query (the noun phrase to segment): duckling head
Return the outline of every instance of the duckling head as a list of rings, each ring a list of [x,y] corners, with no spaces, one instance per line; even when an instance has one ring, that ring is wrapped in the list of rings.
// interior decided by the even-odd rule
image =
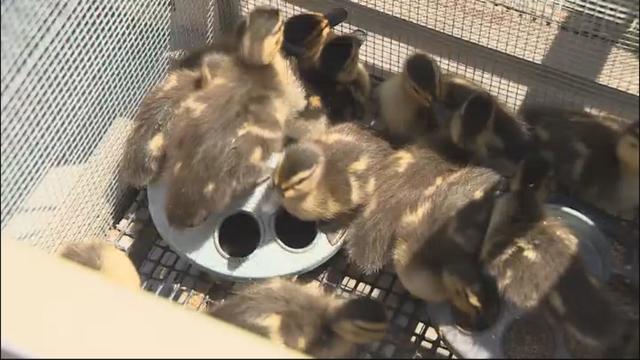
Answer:
[[[435,60],[426,54],[422,53],[416,53],[408,58],[405,63],[402,76],[405,92],[421,105],[430,106],[440,95],[440,69]]]
[[[284,32],[284,50],[286,55],[300,59],[314,60],[318,57],[322,47],[331,32],[331,20],[329,16],[321,13],[304,13],[290,17],[285,23]]]
[[[463,148],[468,148],[470,144],[474,143],[492,129],[495,110],[495,103],[489,94],[478,93],[472,96],[465,102],[461,108],[453,117],[451,121],[450,132],[452,142]]]
[[[635,121],[634,123],[627,127],[617,143],[617,155],[622,164],[633,173],[637,174],[639,170],[639,121]]]
[[[334,79],[339,82],[347,82],[357,78],[357,71],[359,56],[359,50],[364,42],[366,35],[363,31],[358,30],[348,35],[337,36],[328,41],[322,49],[319,59],[319,69],[330,78]]]
[[[284,199],[293,198],[304,196],[309,194],[317,187],[325,169],[325,158],[322,150],[315,144],[308,142],[292,144],[286,148],[282,159],[276,169],[273,178],[273,185]]]
[[[257,7],[248,15],[242,24],[242,28],[237,31],[240,38],[240,48],[239,55],[242,60],[248,64],[255,65],[267,65],[272,63],[275,57],[279,54],[283,41],[283,30],[284,26],[280,11],[274,8],[268,7]]]
[[[511,179],[510,186],[510,192],[523,195],[532,195],[535,200],[540,206],[543,204],[552,188],[553,178],[553,171],[551,162],[541,155],[536,153],[530,153],[521,162],[515,176]]]

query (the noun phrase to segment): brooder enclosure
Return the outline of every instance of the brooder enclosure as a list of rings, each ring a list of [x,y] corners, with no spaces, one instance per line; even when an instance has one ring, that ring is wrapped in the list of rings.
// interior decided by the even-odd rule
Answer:
[[[125,145],[143,97],[166,76],[179,58],[230,33],[239,21],[257,6],[266,5],[279,9],[285,19],[304,12],[319,13],[342,7],[349,16],[333,30],[340,35],[362,29],[367,35],[359,50],[360,61],[369,73],[373,87],[403,70],[404,61],[418,50],[431,56],[443,72],[460,74],[480,85],[511,111],[538,106],[559,106],[565,109],[609,114],[637,122],[639,101],[639,2],[624,0],[436,0],[432,1],[388,0],[229,0],[155,1],[111,0],[102,2],[2,0],[1,125],[2,241],[17,240],[52,254],[67,245],[91,238],[102,239],[129,255],[137,270],[144,290],[198,312],[222,304],[235,289],[235,281],[294,273],[299,282],[317,284],[340,296],[370,297],[384,304],[390,322],[383,340],[357,348],[360,358],[434,358],[512,356],[580,356],[582,350],[549,329],[549,321],[523,316],[510,324],[505,317],[511,311],[509,305],[501,306],[497,315],[501,328],[484,332],[449,323],[455,315],[416,298],[405,289],[390,263],[375,274],[364,274],[359,267],[350,263],[344,250],[338,251],[341,237],[311,222],[301,222],[283,209],[262,214],[252,197],[237,208],[243,211],[208,221],[221,223],[207,248],[195,244],[203,236],[176,232],[155,214],[152,195],[157,188],[135,189],[123,182],[118,173]],[[552,201],[570,221],[599,229],[579,242],[592,276],[605,279],[613,272],[623,275],[638,293],[638,223],[609,215],[572,197],[554,195]],[[247,258],[256,251],[264,255],[249,271],[241,263],[226,263],[212,275],[215,260],[207,257],[217,251],[225,259]],[[309,249],[318,260],[310,265],[294,259]],[[177,240],[196,239],[192,248]]]

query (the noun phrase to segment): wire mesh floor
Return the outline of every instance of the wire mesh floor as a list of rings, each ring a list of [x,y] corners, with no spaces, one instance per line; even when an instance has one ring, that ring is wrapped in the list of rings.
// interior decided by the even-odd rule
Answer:
[[[393,273],[385,270],[372,276],[361,276],[348,262],[340,251],[336,256],[315,270],[297,277],[297,281],[309,283],[314,282],[339,295],[368,296],[383,302],[390,317],[389,331],[382,341],[360,349],[358,355],[362,358],[457,358],[446,346],[426,315],[424,303],[408,294]],[[180,304],[193,311],[203,311],[208,306],[215,306],[222,303],[233,290],[234,283],[214,280],[172,251],[156,231],[147,208],[146,192],[142,190],[121,221],[110,232],[108,238],[120,249],[127,252],[141,275],[143,289]]]

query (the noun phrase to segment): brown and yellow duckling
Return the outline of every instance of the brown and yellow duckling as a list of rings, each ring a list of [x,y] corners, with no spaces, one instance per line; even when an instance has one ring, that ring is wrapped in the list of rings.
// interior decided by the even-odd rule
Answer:
[[[571,229],[564,225],[560,219],[553,218],[545,214],[544,203],[552,183],[552,166],[544,157],[531,153],[522,162],[515,177],[511,181],[509,193],[502,197],[496,202],[481,253],[481,260],[487,272],[496,282],[499,292],[506,300],[525,310],[532,310],[544,304],[570,334],[585,344],[605,346],[613,341],[621,334],[624,322],[623,318],[598,280],[588,274],[578,250],[578,241]]]
[[[344,214],[353,211],[367,201],[375,186],[375,175],[379,170],[381,163],[393,152],[388,144],[357,124],[346,123],[328,127],[326,130],[311,134],[286,148],[284,154],[273,175],[273,186],[282,197],[282,203],[289,213],[303,220],[312,221],[331,221]]]
[[[209,54],[203,60],[201,69],[202,77],[202,88],[188,96],[176,111],[180,121],[176,121],[167,145],[170,150],[168,166],[165,172],[168,188],[166,211],[170,224],[177,227],[195,226],[203,221],[209,213],[221,211],[237,198],[257,185],[258,181],[266,176],[265,162],[273,153],[281,150],[284,124],[289,117],[302,109],[305,103],[303,90],[280,51],[282,41],[283,23],[278,10],[271,8],[256,8],[247,17],[241,43],[235,56]]]
[[[638,121],[630,124],[625,120],[609,115],[596,115],[580,111],[567,110],[556,108],[531,108],[523,111],[523,118],[532,126],[536,145],[553,163],[557,183],[563,191],[612,215],[630,220],[637,218],[639,199],[639,148]]]
[[[353,356],[357,345],[381,341],[385,334],[388,320],[384,307],[381,303],[368,298],[340,299],[325,292],[315,284],[302,285],[291,281],[280,279],[274,279],[246,286],[236,294],[225,300],[223,304],[209,311],[211,315],[268,338],[275,342],[320,358],[332,358]]]

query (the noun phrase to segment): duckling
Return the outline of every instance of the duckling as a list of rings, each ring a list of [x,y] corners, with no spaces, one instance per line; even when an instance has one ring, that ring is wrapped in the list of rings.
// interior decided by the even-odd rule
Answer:
[[[65,245],[59,252],[58,255],[64,258],[75,262],[94,270],[98,271],[108,279],[114,282],[132,289],[139,289],[140,285],[140,278],[133,264],[126,254],[105,242],[96,240],[79,243],[73,243]]]
[[[166,156],[167,130],[168,125],[175,117],[178,106],[190,94],[197,89],[200,76],[199,72],[188,70],[177,70],[168,74],[166,78],[149,92],[144,98],[133,121],[134,125],[126,140],[120,167],[120,174],[125,182],[137,188],[143,187],[156,180],[163,170]]]
[[[443,73],[434,59],[425,53],[417,52],[406,59],[402,72],[388,79],[377,88],[374,94],[382,122],[388,137],[400,145],[420,139],[425,139],[430,143],[440,146],[439,150],[442,154],[456,156],[456,148],[451,146],[448,134],[449,121],[453,113],[463,105],[472,94],[487,93],[481,86],[463,76],[452,73]]]
[[[325,13],[304,13],[292,16],[285,23],[283,48],[287,56],[298,59],[298,66],[305,68],[314,64],[319,56],[323,45],[327,39],[333,36],[331,29],[345,20],[348,14],[344,8],[334,8]]]
[[[403,144],[413,139],[420,134],[425,134],[433,131],[439,127],[431,109],[432,103],[437,100],[440,93],[441,81],[441,71],[435,60],[425,53],[417,53],[410,56],[405,62],[402,72],[390,78],[379,85],[374,96],[378,103],[380,119],[388,138],[394,143]]]
[[[346,10],[342,8],[335,8],[323,14],[317,13],[304,13],[290,17],[285,23],[284,34],[284,41],[282,47],[285,57],[297,57],[305,53],[306,49],[315,47],[320,48],[320,46],[314,44],[323,42],[328,30],[342,22],[346,19],[347,15]],[[213,43],[186,52],[185,55],[175,62],[174,68],[198,69],[202,64],[202,60],[207,54],[214,53],[218,53],[231,54],[238,50],[238,46],[242,37],[246,25],[245,20],[241,20],[229,34],[223,34]]]
[[[618,338],[622,329],[622,318],[597,280],[589,275],[578,253],[578,241],[572,231],[558,219],[544,215],[544,202],[551,188],[553,174],[552,165],[541,155],[533,153],[525,157],[511,182],[509,192],[498,200],[494,206],[489,227],[480,254],[481,261],[488,273],[496,282],[500,294],[508,301],[525,310],[531,310],[544,305],[558,319],[565,329],[585,343],[592,344],[606,344]]]
[[[289,213],[303,220],[310,221],[330,221],[343,214],[353,211],[364,203],[373,190],[376,180],[372,175],[379,171],[379,166],[392,152],[390,145],[355,123],[345,123],[331,126],[321,133],[314,133],[287,147],[281,160],[273,174],[272,182],[274,189],[281,195],[283,205]]]
[[[535,145],[553,161],[557,184],[567,193],[612,215],[631,220],[637,217],[639,198],[639,149],[638,120],[630,125],[624,120],[608,115],[595,115],[584,112],[567,110],[556,108],[531,108],[523,111],[523,118],[533,127]]]
[[[402,209],[395,235],[396,240],[393,246],[393,263],[400,281],[411,294],[428,302],[448,301],[453,307],[466,316],[475,324],[488,323],[497,316],[498,300],[497,294],[489,285],[477,257],[480,250],[489,221],[495,198],[505,190],[504,179],[498,174],[490,169],[479,167],[465,167],[454,171],[442,172],[429,182],[419,188],[420,192],[413,204]]]
[[[368,298],[339,299],[325,292],[318,286],[313,284],[305,285],[282,279],[273,279],[247,286],[236,294],[225,300],[223,304],[208,311],[211,315],[266,337],[276,342],[319,358],[347,357],[354,354],[356,345],[371,343],[380,340],[384,337],[388,321],[384,306],[380,303]]]
[[[475,94],[471,94],[454,115],[448,128],[450,133],[452,144],[467,152],[469,161],[478,165],[491,167],[505,176],[513,175],[517,166],[529,149],[529,136],[527,126],[512,114],[491,95],[486,92],[476,92]]]
[[[180,228],[198,225],[212,212],[219,212],[240,196],[251,190],[262,179],[266,179],[268,174],[265,162],[272,154],[281,150],[283,138],[283,126],[289,117],[302,109],[305,104],[304,91],[280,52],[283,25],[279,10],[269,8],[256,8],[247,16],[245,29],[237,53],[232,56],[209,54],[202,60],[202,89],[193,93],[182,102],[177,111],[180,121],[176,121],[167,144],[170,151],[166,176],[168,187],[166,210],[168,220],[171,225]]]
[[[310,92],[319,96],[329,119],[333,123],[337,123],[355,120],[363,120],[366,114],[371,87],[369,75],[365,68],[359,61],[359,50],[363,43],[366,35],[363,31],[358,30],[346,35],[335,36],[325,42],[321,50],[315,67],[301,70],[302,77]]]

